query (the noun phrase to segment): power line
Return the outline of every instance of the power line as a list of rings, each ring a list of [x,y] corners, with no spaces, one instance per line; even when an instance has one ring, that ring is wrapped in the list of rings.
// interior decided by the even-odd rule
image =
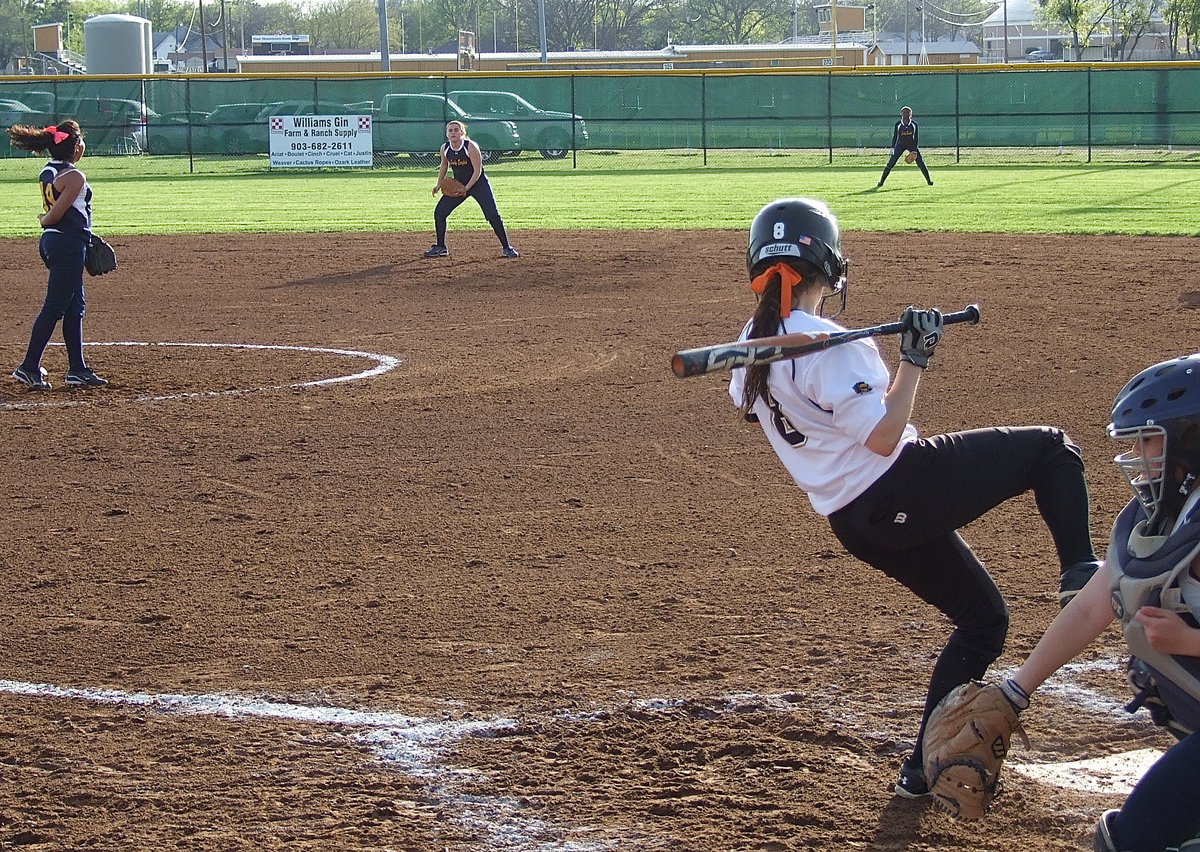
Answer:
[[[989,11],[983,12],[983,11],[967,13],[955,12],[940,8],[925,0],[924,4],[926,8],[932,10],[949,17],[972,18],[978,18],[978,20],[973,20],[958,22],[931,14],[929,16],[943,23],[955,26],[971,26],[981,23],[993,14],[999,8],[999,4]]]

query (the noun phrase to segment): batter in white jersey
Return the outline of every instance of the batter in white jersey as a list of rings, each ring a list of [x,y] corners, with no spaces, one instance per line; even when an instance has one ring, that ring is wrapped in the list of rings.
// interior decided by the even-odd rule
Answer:
[[[995,583],[957,530],[1009,499],[1032,490],[1057,552],[1060,602],[1066,603],[1087,581],[1097,568],[1090,532],[1088,496],[1080,454],[1061,430],[1045,426],[994,427],[922,438],[910,421],[921,377],[942,337],[943,325],[939,311],[909,308],[903,313],[899,364],[891,375],[874,342],[863,338],[800,358],[735,370],[729,391],[747,419],[758,424],[786,468],[820,514],[828,516],[831,530],[852,555],[893,578],[946,616],[955,627],[935,665],[913,754],[902,764],[895,792],[906,797],[927,795],[920,745],[926,719],[934,706],[955,686],[980,677],[1001,653],[1008,628],[1008,609]],[[843,330],[821,311],[830,297],[845,305],[847,264],[842,255],[838,222],[823,202],[792,197],[765,205],[751,225],[747,264],[758,307],[742,333],[743,340],[799,332],[828,334]]]
[[[906,423],[902,438],[895,450],[884,457],[866,448],[865,442],[885,414],[884,394],[891,379],[872,339],[863,339],[829,349],[823,356],[780,361],[770,365],[773,405],[758,397],[752,411],[759,421],[771,424],[765,434],[796,483],[806,492],[816,512],[826,516],[848,504],[877,480],[894,463],[904,445],[917,437],[917,430]],[[830,334],[846,330],[831,320],[797,310],[779,323],[780,334],[803,333]],[[744,394],[744,370],[736,370],[729,390],[739,405]],[[741,339],[748,337],[751,323],[747,324]]]

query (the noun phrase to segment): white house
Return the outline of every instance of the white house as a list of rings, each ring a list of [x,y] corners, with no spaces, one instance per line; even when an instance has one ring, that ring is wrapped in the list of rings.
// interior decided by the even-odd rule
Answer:
[[[1059,57],[1084,61],[1116,60],[1143,61],[1167,60],[1172,58],[1165,36],[1166,28],[1159,14],[1154,15],[1148,29],[1122,58],[1116,44],[1120,36],[1119,29],[1111,20],[1092,36],[1090,44],[1084,47],[1081,56],[1074,57],[1070,33],[1059,26],[1046,28],[1035,22],[1035,11],[1031,0],[999,0],[1000,5],[982,24],[983,33],[981,61],[985,63],[1001,63],[1007,61],[1021,61],[1031,50],[1038,49]]]

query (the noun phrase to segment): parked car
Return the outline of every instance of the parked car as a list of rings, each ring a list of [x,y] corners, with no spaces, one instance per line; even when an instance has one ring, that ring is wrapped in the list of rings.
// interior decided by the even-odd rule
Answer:
[[[151,154],[174,154],[207,150],[202,143],[209,113],[201,111],[175,111],[161,114],[150,122],[146,131],[146,151]]]
[[[257,124],[257,116],[269,104],[262,102],[247,102],[217,105],[205,120],[201,142],[194,150],[218,153],[240,154],[266,150],[266,129]]]
[[[1042,49],[1033,49],[1024,55],[1024,61],[1033,62],[1057,61],[1061,60],[1061,56],[1056,55],[1050,51]]]
[[[485,163],[497,163],[505,152],[520,152],[522,139],[513,121],[471,114],[451,99],[439,94],[392,94],[384,96],[382,108],[374,123],[373,142],[376,152],[406,152],[418,159],[435,158],[445,140],[445,124],[451,120],[460,120],[468,126],[468,136],[479,145]]]
[[[14,99],[0,98],[0,128],[6,128],[15,124],[27,124],[31,123],[28,117],[35,115],[35,110],[26,103]]]
[[[340,116],[357,114],[357,112],[344,103],[339,102],[296,99],[271,103],[264,106],[257,116],[257,121],[265,123],[270,116],[284,115],[304,116],[309,115],[329,115]]]
[[[53,112],[56,99],[54,92],[26,90],[15,94],[18,100],[29,105],[35,110],[41,112],[49,113]]]
[[[580,116],[571,113],[540,109],[515,93],[499,91],[451,91],[448,96],[471,115],[507,119],[515,125],[521,138],[523,147],[528,150],[539,150],[543,157],[549,159],[562,159],[572,149],[581,149],[587,146],[588,134],[585,122]]]
[[[111,148],[127,153],[146,148],[146,128],[151,119],[157,119],[159,114],[138,100],[95,96],[79,98],[57,98],[52,112],[61,119],[74,118],[84,130],[88,144],[96,150]]]
[[[268,124],[272,115],[352,115],[357,114],[345,104],[334,101],[314,101],[297,99],[292,101],[276,101],[268,103],[228,103],[213,110],[207,123],[215,132],[217,123],[222,125],[222,131],[214,133],[213,140],[216,150],[234,154],[264,154],[271,150],[271,139]],[[251,113],[254,106],[258,107],[257,112]]]

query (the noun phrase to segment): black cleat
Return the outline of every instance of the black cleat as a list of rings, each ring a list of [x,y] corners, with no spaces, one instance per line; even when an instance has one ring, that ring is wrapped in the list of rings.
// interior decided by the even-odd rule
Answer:
[[[69,370],[66,374],[65,381],[68,386],[78,387],[87,386],[97,387],[107,385],[108,381],[98,376],[90,367],[86,367],[79,369]]]
[[[906,798],[919,798],[930,795],[930,790],[927,783],[923,767],[919,761],[915,760],[914,756],[910,755],[902,763],[894,789],[896,795]]]
[[[46,380],[47,372],[44,368],[39,366],[36,372],[27,369],[22,366],[17,368],[13,371],[12,376],[27,387],[33,390],[50,390],[52,385]]]
[[[1058,594],[1059,607],[1065,607],[1070,601],[1087,583],[1099,568],[1101,563],[1094,561],[1076,563],[1064,569],[1060,577],[1060,588]]]

